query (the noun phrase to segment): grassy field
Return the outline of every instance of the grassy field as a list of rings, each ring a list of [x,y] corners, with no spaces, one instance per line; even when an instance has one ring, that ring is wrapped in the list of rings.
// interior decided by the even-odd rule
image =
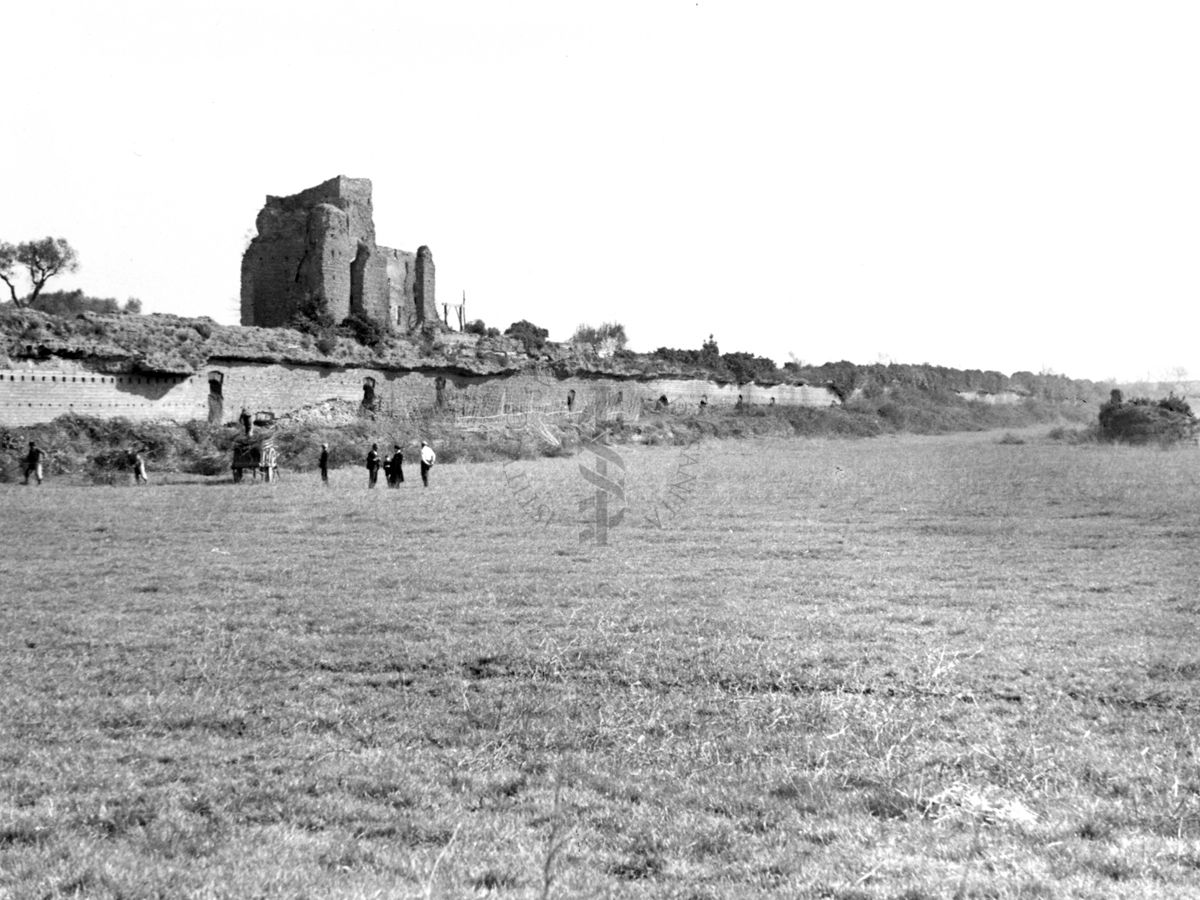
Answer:
[[[155,483],[146,488],[0,485],[5,542],[0,568],[0,898],[319,897],[1033,898],[1037,897],[1200,897],[1200,456],[1196,451],[1057,444],[1024,431],[1025,443],[991,434],[861,440],[716,441],[694,449],[621,446],[630,508],[603,546],[581,540],[578,506],[590,493],[578,469],[596,457],[437,467],[427,491],[412,472],[402,491],[366,490],[363,470],[337,470],[327,490],[309,473],[271,484]],[[550,526],[530,518],[539,505],[556,514]]]

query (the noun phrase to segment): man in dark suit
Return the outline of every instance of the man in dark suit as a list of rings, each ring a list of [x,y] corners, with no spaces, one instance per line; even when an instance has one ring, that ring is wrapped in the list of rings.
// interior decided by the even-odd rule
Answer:
[[[378,472],[381,465],[381,461],[377,444],[373,444],[367,456],[366,465],[369,475],[369,488],[374,488],[377,482]]]

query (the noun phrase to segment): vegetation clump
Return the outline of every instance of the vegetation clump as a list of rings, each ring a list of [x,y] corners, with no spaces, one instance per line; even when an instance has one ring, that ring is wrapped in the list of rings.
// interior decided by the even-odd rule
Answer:
[[[1154,443],[1169,444],[1194,439],[1200,430],[1200,425],[1186,400],[1171,393],[1165,398],[1155,401],[1148,398],[1135,398],[1125,401],[1120,390],[1113,389],[1108,401],[1101,406],[1099,413],[1100,436],[1105,440],[1135,444]]]
[[[522,343],[528,355],[536,357],[545,346],[549,337],[549,329],[541,328],[526,320],[521,320],[512,324],[504,331],[504,335],[516,339]]]
[[[102,315],[139,314],[143,311],[141,301],[131,296],[123,305],[114,298],[100,298],[87,295],[80,289],[71,291],[62,291],[44,292],[28,304],[28,308],[56,316],[75,316],[85,313],[93,313]]]
[[[477,319],[465,323],[464,330],[466,333],[473,334],[483,337],[498,337],[502,334],[498,328],[487,326],[483,319]]]
[[[129,450],[140,450],[154,470],[212,475],[228,470],[235,429],[193,422],[182,425],[169,422],[137,422],[122,418],[109,419],[69,414],[44,424],[24,427],[0,427],[0,482],[13,480],[20,475],[20,463],[29,441],[35,441],[47,454],[46,466],[49,474],[99,483],[111,482],[124,476]]]
[[[377,322],[366,316],[358,314],[351,314],[342,323],[342,327],[360,344],[371,347],[379,347],[385,342],[387,335],[383,327]]]
[[[628,338],[624,324],[615,322],[606,322],[597,327],[584,324],[578,325],[571,339],[571,343],[588,345],[603,356],[610,356],[617,352],[625,349],[628,343]]]
[[[661,347],[654,351],[653,358],[682,367],[701,370],[721,382],[743,384],[753,382],[766,385],[797,379],[789,377],[790,371],[781,371],[772,359],[741,351],[722,354],[714,336],[710,334],[698,350]]]

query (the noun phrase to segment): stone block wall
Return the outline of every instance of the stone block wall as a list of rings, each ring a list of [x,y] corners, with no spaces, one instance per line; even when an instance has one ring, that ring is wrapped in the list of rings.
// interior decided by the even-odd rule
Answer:
[[[331,204],[321,204],[308,211],[304,229],[304,242],[296,274],[285,288],[286,301],[269,311],[277,317],[283,317],[282,324],[286,324],[306,303],[320,302],[337,323],[351,313],[351,295],[354,264],[358,254],[358,245],[354,242],[348,212]],[[278,235],[274,242],[286,253],[294,252],[288,233]],[[280,286],[270,284],[266,286],[268,295],[278,295]]]
[[[103,418],[127,418],[136,420],[169,419],[186,421],[206,418],[208,386],[201,376],[181,376],[99,373],[59,362],[52,364],[0,371],[0,423],[7,425],[26,425],[49,421],[59,416],[72,413]]]
[[[416,306],[406,302],[406,298],[414,296],[416,275],[416,254],[401,250],[383,248],[388,284],[388,317],[398,331],[406,333],[417,330],[420,324],[416,317]]]
[[[45,422],[70,412],[107,418],[234,421],[244,405],[252,411],[267,410],[280,414],[331,399],[361,402],[369,378],[379,410],[400,416],[435,407],[461,415],[480,416],[535,412],[566,412],[568,392],[575,391],[574,409],[579,412],[591,406],[632,413],[665,396],[672,407],[696,410],[702,399],[711,406],[735,405],[740,395],[744,403],[814,406],[838,405],[838,398],[829,388],[813,386],[722,385],[708,381],[677,379],[545,378],[524,374],[502,376],[466,375],[450,371],[393,372],[379,369],[257,363],[217,359],[199,373],[189,376],[102,374],[88,369],[84,363],[50,360],[0,372],[0,425],[22,425]]]

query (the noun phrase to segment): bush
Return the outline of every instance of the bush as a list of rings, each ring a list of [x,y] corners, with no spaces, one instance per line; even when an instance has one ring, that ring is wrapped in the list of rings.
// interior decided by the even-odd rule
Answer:
[[[505,330],[504,334],[519,341],[524,345],[526,353],[532,356],[537,355],[546,344],[549,334],[548,330],[535,325],[527,320],[522,320],[512,324]]]
[[[1135,398],[1126,402],[1119,390],[1113,390],[1108,401],[1101,406],[1098,417],[1100,436],[1106,440],[1137,444],[1154,442],[1169,444],[1194,438],[1198,430],[1198,423],[1187,402],[1171,393],[1168,397],[1156,402],[1146,398]]]
[[[73,316],[87,312],[102,314],[115,314],[121,311],[120,304],[113,298],[96,298],[85,295],[82,290],[77,289],[72,291],[43,292],[30,304],[29,308],[57,316]]]
[[[1185,398],[1175,396],[1172,391],[1167,397],[1158,402],[1158,407],[1193,418],[1193,413]]]
[[[1117,409],[1110,409],[1102,418],[1100,424],[1102,435],[1106,440],[1133,443],[1173,443],[1194,438],[1196,431],[1196,419],[1156,405],[1128,403]]]
[[[342,327],[356,340],[365,346],[378,347],[386,339],[386,332],[380,324],[369,318],[358,314],[351,314],[342,323]]]
[[[47,451],[46,467],[49,474],[79,476],[94,480],[125,472],[128,455],[130,449],[140,449],[152,465],[174,469],[196,452],[195,442],[185,428],[161,423],[135,422],[125,419],[103,419],[67,414],[49,423],[4,431],[0,438],[4,466],[19,467],[29,441],[33,440]]]
[[[613,352],[624,349],[628,342],[626,330],[623,324],[615,322],[603,323],[598,327],[582,324],[577,327],[571,339],[572,343],[580,343],[587,344],[598,350],[607,348]]]
[[[336,323],[322,299],[315,296],[309,295],[302,300],[298,307],[298,311],[290,322],[290,326],[298,331],[316,336],[332,331]]]
[[[496,337],[500,336],[500,331],[496,328],[487,326],[482,319],[477,319],[466,323],[463,329],[465,333],[474,334],[485,337]]]
[[[751,382],[770,384],[781,382],[784,376],[778,369],[773,360],[744,352],[723,353],[721,360],[723,367],[739,385]]]

